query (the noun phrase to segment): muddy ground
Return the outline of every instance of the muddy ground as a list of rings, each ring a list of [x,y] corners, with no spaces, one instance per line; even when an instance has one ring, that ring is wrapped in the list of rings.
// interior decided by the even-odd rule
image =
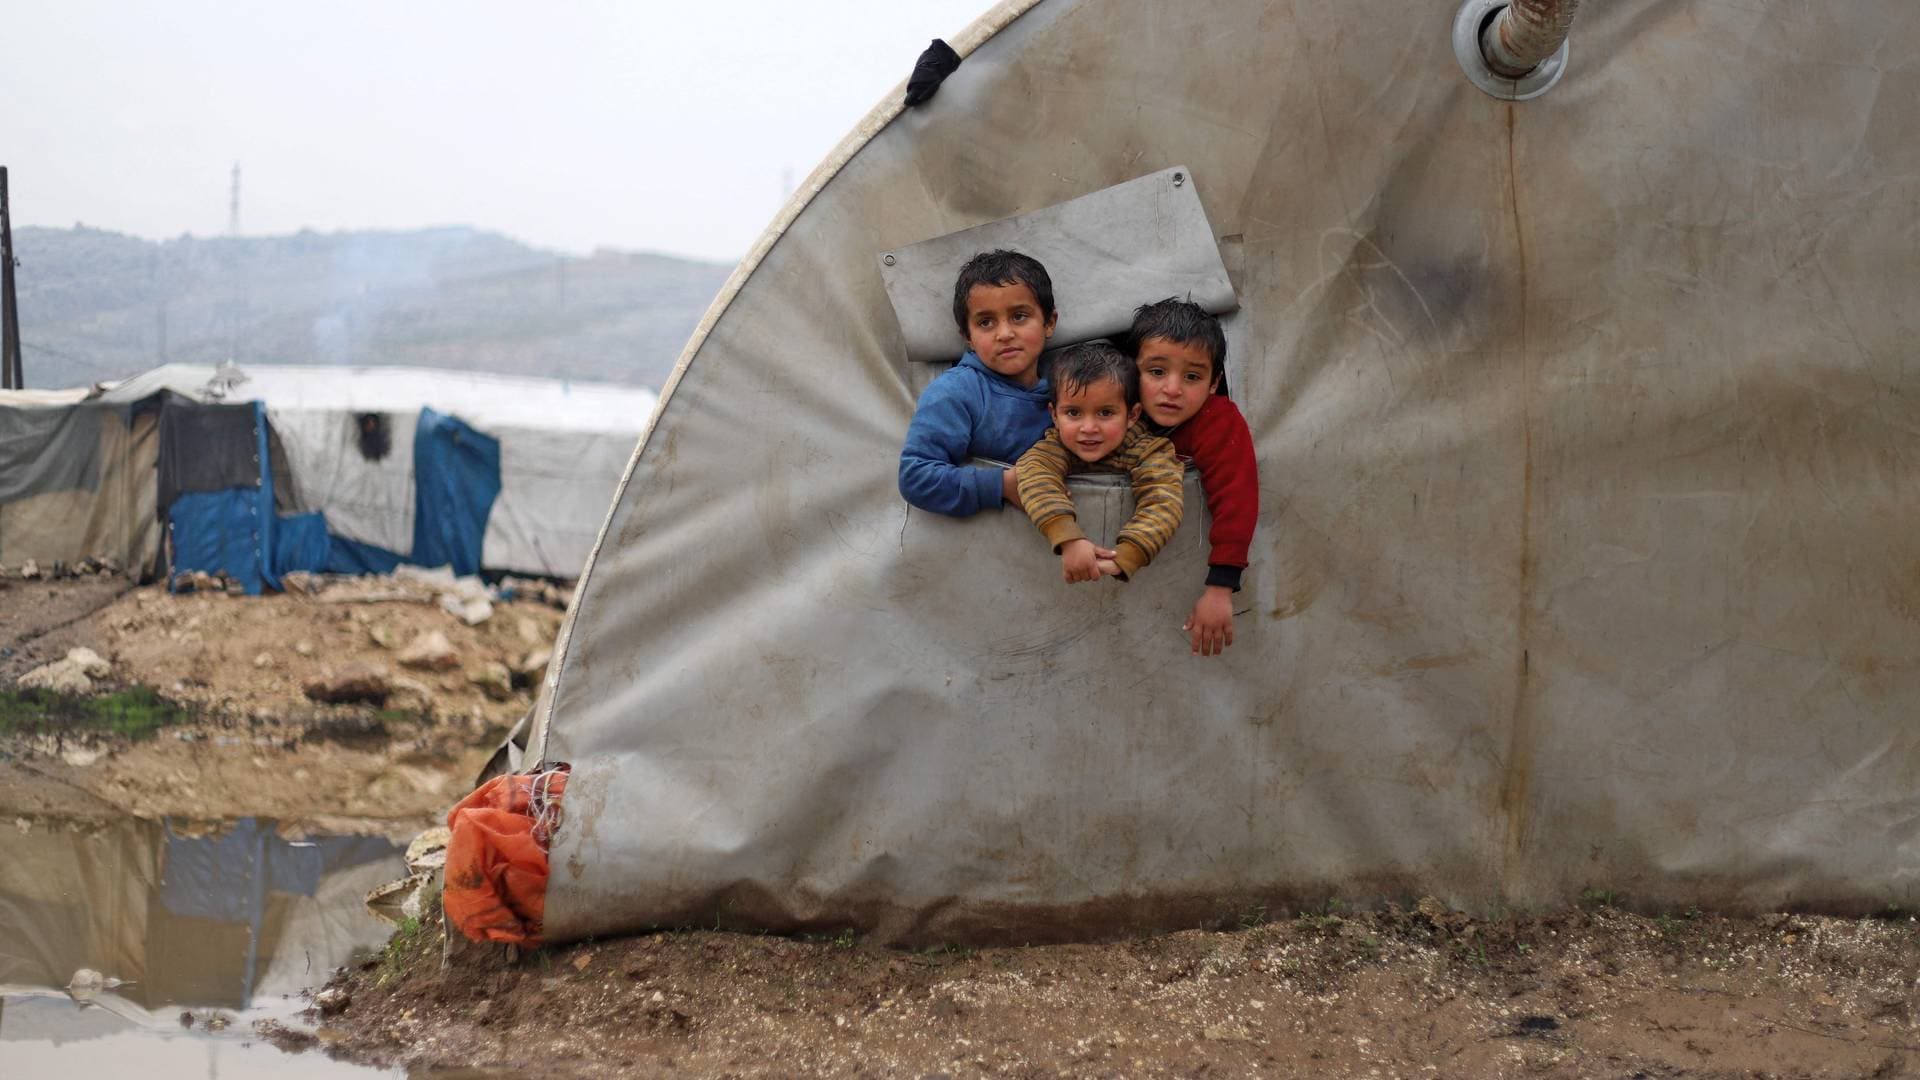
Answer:
[[[542,602],[499,603],[490,619],[473,627],[419,597],[385,602],[345,602],[296,593],[234,598],[221,593],[173,595],[156,586],[133,588],[123,579],[102,576],[54,581],[0,579],[0,691],[11,690],[21,675],[78,647],[90,648],[112,664],[98,695],[146,687],[183,711],[181,718],[134,738],[55,724],[0,726],[0,815],[269,817],[348,829],[358,822],[431,821],[462,795],[503,734],[532,704],[531,686],[489,690],[469,678],[469,669],[492,662],[514,666],[551,643],[563,613]],[[407,689],[378,704],[326,704],[309,700],[302,687],[309,679],[353,664],[375,667]],[[400,650],[424,632],[445,635],[458,663],[443,670],[410,670],[397,663]]]
[[[475,1065],[543,1076],[1138,1077],[1876,1077],[1920,1074],[1920,926],[1907,916],[1859,920],[1784,915],[1735,921],[1695,912],[1646,917],[1598,904],[1547,916],[1478,921],[1430,902],[1373,913],[1316,912],[1270,922],[1250,912],[1239,926],[1104,944],[899,952],[852,939],[806,940],[689,930],[547,949],[508,964],[489,950],[444,968],[438,928],[400,936],[385,956],[335,976],[351,1003],[317,1033],[332,1053],[365,1063],[420,1069]]]

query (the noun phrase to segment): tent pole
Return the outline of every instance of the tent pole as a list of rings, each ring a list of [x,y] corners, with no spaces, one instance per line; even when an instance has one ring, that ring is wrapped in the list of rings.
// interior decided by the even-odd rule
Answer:
[[[14,272],[15,263],[11,235],[7,168],[0,165],[0,389],[24,389]]]

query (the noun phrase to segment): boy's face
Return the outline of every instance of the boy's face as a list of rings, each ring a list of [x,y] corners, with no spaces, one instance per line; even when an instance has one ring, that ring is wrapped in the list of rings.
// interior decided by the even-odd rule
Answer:
[[[1217,386],[1219,374],[1214,368],[1211,353],[1200,343],[1176,343],[1160,337],[1151,337],[1141,343],[1138,358],[1141,380],[1140,394],[1146,415],[1160,427],[1174,427],[1192,418],[1201,408]]]
[[[1096,462],[1114,452],[1120,445],[1130,424],[1140,416],[1141,405],[1127,406],[1124,387],[1116,379],[1106,378],[1089,384],[1060,389],[1057,400],[1050,408],[1054,424],[1064,445],[1083,462]]]
[[[1007,285],[975,285],[970,289],[967,300],[968,318],[965,336],[970,347],[988,368],[1024,387],[1032,387],[1038,382],[1038,362],[1046,342],[1054,332],[1056,319],[1045,317],[1031,288],[1023,283]]]

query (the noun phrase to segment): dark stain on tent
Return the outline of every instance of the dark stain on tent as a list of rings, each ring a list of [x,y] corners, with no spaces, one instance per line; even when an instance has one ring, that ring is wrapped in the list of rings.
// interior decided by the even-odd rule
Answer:
[[[363,458],[370,461],[380,461],[385,459],[391,451],[392,439],[389,419],[384,413],[368,412],[355,415],[356,435],[356,446]]]

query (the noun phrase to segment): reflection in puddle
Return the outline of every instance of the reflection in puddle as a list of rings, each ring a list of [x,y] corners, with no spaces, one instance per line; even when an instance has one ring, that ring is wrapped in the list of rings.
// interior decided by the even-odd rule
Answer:
[[[369,889],[404,874],[403,844],[385,836],[316,836],[248,818],[212,827],[138,820],[98,823],[22,819],[0,829],[0,1051],[8,1076],[119,1074],[134,1066],[143,1077],[262,1075],[280,1077],[381,1075],[331,1061],[320,1054],[285,1055],[260,1040],[251,1025],[266,1017],[294,1025],[306,1004],[298,992],[324,983],[333,968],[382,945],[392,929],[366,913],[362,898]]]

